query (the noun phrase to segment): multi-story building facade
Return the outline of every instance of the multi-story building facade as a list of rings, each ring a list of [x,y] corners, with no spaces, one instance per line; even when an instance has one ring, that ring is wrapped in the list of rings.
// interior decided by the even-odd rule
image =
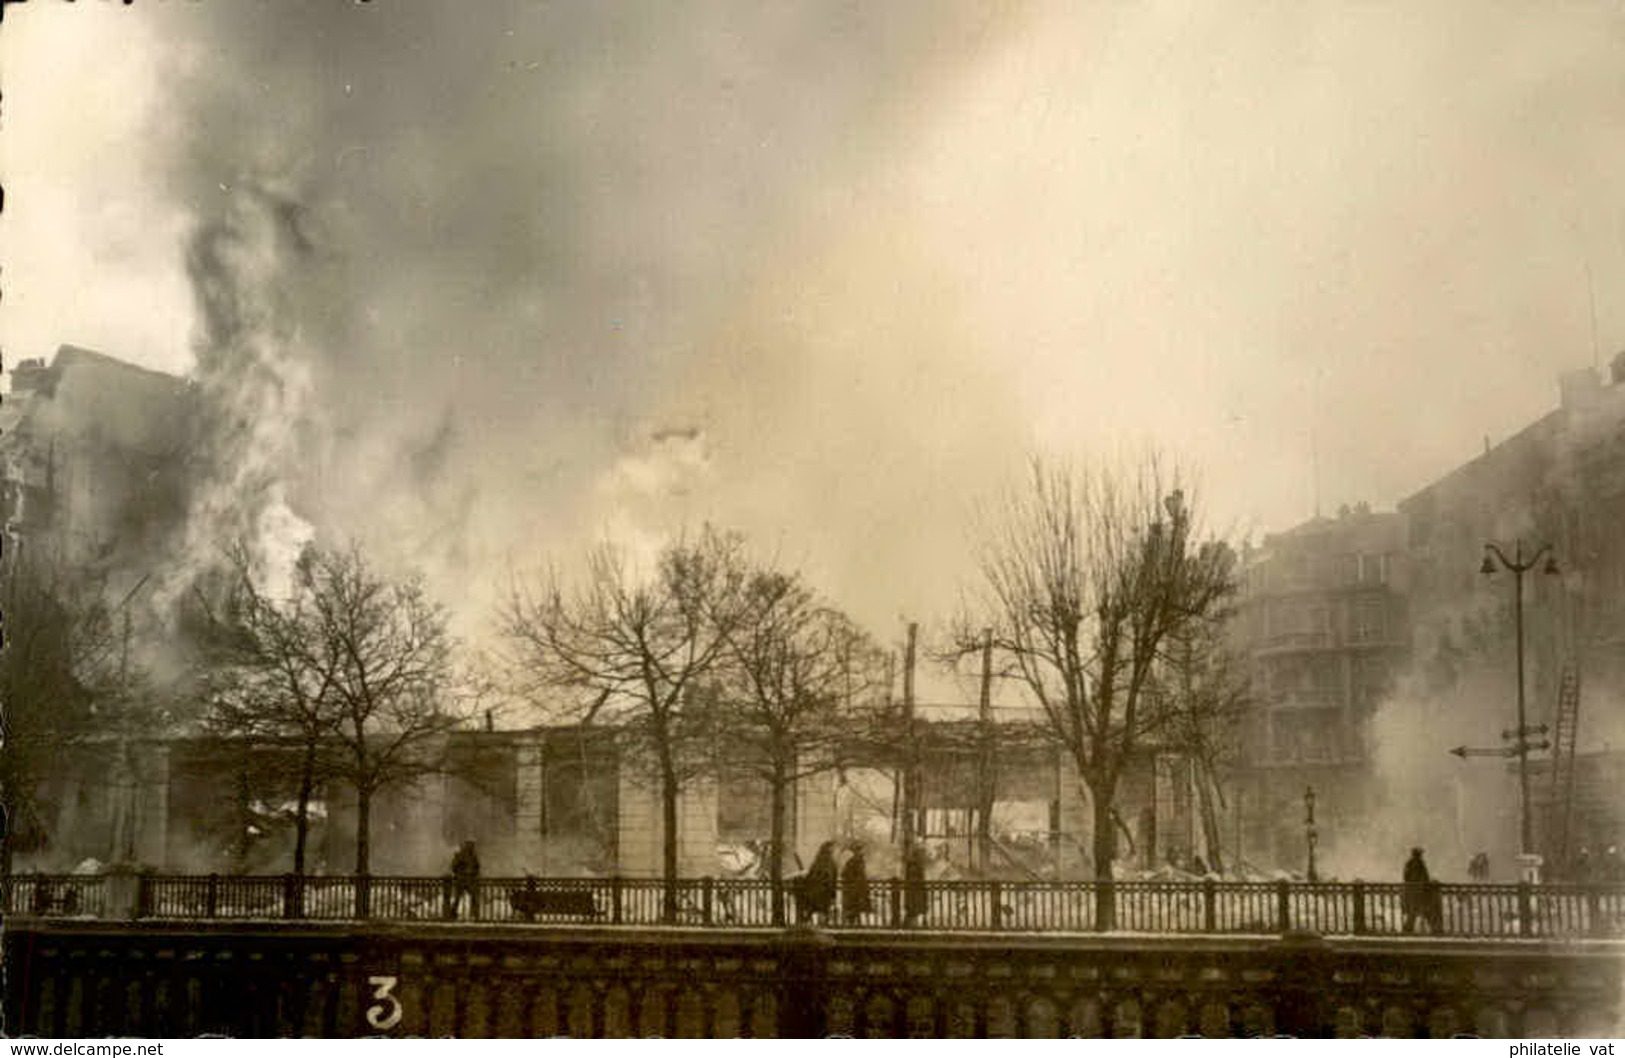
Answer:
[[[1515,726],[1517,642],[1512,575],[1496,560],[1488,577],[1480,572],[1488,543],[1526,561],[1548,546],[1553,563],[1538,562],[1522,579],[1524,607],[1522,615],[1527,723],[1546,730],[1535,739],[1573,748],[1568,760],[1542,749],[1531,760],[1534,846],[1558,872],[1578,847],[1625,841],[1625,808],[1598,777],[1619,771],[1607,758],[1625,746],[1625,423],[1625,353],[1613,361],[1607,383],[1591,368],[1563,375],[1558,408],[1400,503],[1413,564],[1418,671],[1430,698],[1441,710],[1474,711],[1480,746],[1511,745],[1498,736]],[[1522,806],[1504,792],[1497,834],[1510,857]],[[1514,769],[1502,762],[1480,785],[1515,790]],[[1579,690],[1567,712],[1559,708],[1565,683]]]
[[[96,564],[111,575],[130,572],[161,549],[162,540],[185,518],[186,476],[195,402],[190,386],[181,378],[143,369],[88,350],[64,345],[51,361],[23,360],[10,372],[11,390],[0,405],[0,516],[11,543],[48,542],[67,561]]]
[[[1403,522],[1397,513],[1377,513],[1362,505],[1270,536],[1244,553],[1242,591],[1234,626],[1235,646],[1248,661],[1253,705],[1242,743],[1233,794],[1234,831],[1243,859],[1257,866],[1307,868],[1307,792],[1313,787],[1323,820],[1335,815],[1345,818],[1364,804],[1370,753],[1370,719],[1409,658],[1408,569]]]

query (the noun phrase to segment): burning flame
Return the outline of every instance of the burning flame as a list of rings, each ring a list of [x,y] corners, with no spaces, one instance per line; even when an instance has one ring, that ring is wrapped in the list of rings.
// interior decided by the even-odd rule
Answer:
[[[229,190],[222,215],[199,226],[188,248],[187,263],[201,316],[194,377],[201,404],[196,450],[200,464],[176,563],[154,594],[160,614],[172,620],[176,602],[222,561],[223,548],[239,543],[247,548],[252,573],[269,594],[287,593],[295,561],[314,535],[312,526],[290,507],[285,484],[311,389],[311,353],[303,344],[291,289],[316,252],[299,203],[267,186],[250,183]]]

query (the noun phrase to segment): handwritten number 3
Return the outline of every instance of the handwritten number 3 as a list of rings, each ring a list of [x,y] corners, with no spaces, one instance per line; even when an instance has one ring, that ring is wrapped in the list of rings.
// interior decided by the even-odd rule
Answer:
[[[386,1031],[396,1026],[401,1020],[403,1011],[400,1002],[391,992],[399,981],[395,975],[369,976],[368,984],[374,986],[373,999],[381,1001],[367,1008],[365,1016],[370,1026],[376,1030]]]

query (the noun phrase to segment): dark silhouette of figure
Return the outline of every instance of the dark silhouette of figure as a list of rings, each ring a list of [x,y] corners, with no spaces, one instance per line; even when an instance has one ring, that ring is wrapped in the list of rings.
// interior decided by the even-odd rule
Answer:
[[[826,841],[819,848],[811,866],[801,880],[796,892],[798,920],[806,921],[816,916],[827,917],[835,901],[838,877],[834,841]]]
[[[454,855],[451,862],[451,883],[446,917],[456,918],[462,896],[467,895],[470,919],[478,919],[478,880],[480,872],[480,865],[474,841],[465,840]]]
[[[926,885],[926,874],[925,851],[916,844],[909,851],[904,862],[904,890],[903,897],[905,918],[904,925],[909,928],[914,927],[927,912],[929,903]]]
[[[1580,846],[1571,868],[1570,879],[1573,883],[1584,885],[1595,881],[1595,873],[1588,847]]]
[[[1600,880],[1611,884],[1625,881],[1625,866],[1615,845],[1609,845],[1605,850],[1600,867]]]
[[[1468,872],[1470,880],[1481,883],[1488,881],[1490,876],[1489,859],[1486,852],[1480,851],[1473,856],[1469,863]]]
[[[1410,933],[1419,918],[1436,934],[1440,931],[1440,919],[1439,894],[1425,863],[1422,848],[1413,848],[1403,870],[1403,891],[1402,896],[1403,932]]]
[[[863,916],[873,910],[862,845],[855,844],[840,873],[841,900],[844,918],[847,925],[857,925]]]

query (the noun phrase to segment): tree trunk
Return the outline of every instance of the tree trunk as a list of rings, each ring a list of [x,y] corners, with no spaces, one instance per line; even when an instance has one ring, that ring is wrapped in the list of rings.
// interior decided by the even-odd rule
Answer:
[[[783,926],[786,921],[783,887],[783,853],[787,828],[785,819],[787,803],[786,789],[788,784],[787,769],[782,761],[774,761],[771,796],[770,840],[768,865],[770,882],[772,923],[776,926]]]
[[[1208,851],[1207,865],[1212,872],[1223,875],[1224,871],[1224,858],[1221,851],[1221,838],[1211,776],[1198,772],[1196,785],[1198,792],[1204,841]]]
[[[356,788],[357,800],[356,829],[356,850],[355,873],[359,876],[367,876],[370,871],[370,812],[371,790],[367,785],[358,784]]]
[[[293,862],[293,873],[302,878],[306,872],[306,858],[309,823],[308,807],[313,794],[315,745],[310,744],[305,747],[301,768],[300,783],[296,808],[296,837]]]
[[[9,797],[0,798],[0,879],[8,882],[12,874],[13,862],[13,830],[20,824],[19,813]],[[0,902],[0,913],[4,912],[6,905]],[[9,793],[9,784],[3,787]]]
[[[11,767],[11,757],[0,758],[5,767],[0,768],[0,879],[8,882],[12,874],[14,853],[14,836],[18,828],[22,825],[21,798],[15,796],[16,784]],[[0,902],[0,915],[6,910],[7,905]],[[0,742],[0,753],[4,753],[4,745]],[[0,897],[9,895],[0,892]]]
[[[678,873],[678,808],[679,782],[668,751],[661,754],[662,804],[662,868],[663,880],[662,922],[675,922],[678,915],[677,883]]]
[[[1096,887],[1096,930],[1110,930],[1115,928],[1115,899],[1112,885],[1113,875],[1113,859],[1117,838],[1110,797],[1089,787],[1092,812],[1092,849]]]

